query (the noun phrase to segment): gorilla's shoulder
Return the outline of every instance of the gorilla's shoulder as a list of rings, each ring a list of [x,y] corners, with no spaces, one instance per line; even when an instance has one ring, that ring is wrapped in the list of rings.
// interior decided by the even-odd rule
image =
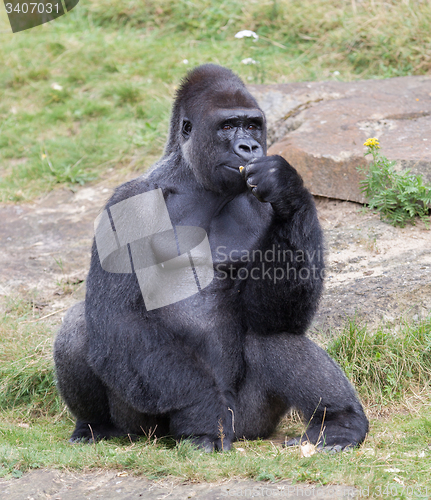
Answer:
[[[124,200],[132,197],[161,187],[165,195],[169,191],[174,184],[169,182],[171,172],[177,160],[175,153],[170,153],[172,154],[163,157],[157,162],[147,171],[138,177],[127,182],[117,187],[112,196],[107,203],[105,207],[109,207]]]

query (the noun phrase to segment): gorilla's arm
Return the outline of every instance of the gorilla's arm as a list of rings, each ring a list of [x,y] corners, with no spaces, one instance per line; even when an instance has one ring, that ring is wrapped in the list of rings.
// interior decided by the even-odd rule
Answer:
[[[260,272],[253,274],[260,279],[247,279],[242,296],[247,305],[249,325],[254,331],[267,332],[287,331],[291,333],[305,333],[317,307],[323,284],[323,269],[324,271],[322,233],[312,195],[303,185],[303,181],[295,169],[279,156],[271,156],[257,159],[251,162],[245,167],[243,174],[250,190],[260,201],[270,203],[273,213],[272,222],[261,236],[261,245],[263,256],[268,251],[273,251],[274,260],[260,263],[253,262],[250,266],[260,267]]]

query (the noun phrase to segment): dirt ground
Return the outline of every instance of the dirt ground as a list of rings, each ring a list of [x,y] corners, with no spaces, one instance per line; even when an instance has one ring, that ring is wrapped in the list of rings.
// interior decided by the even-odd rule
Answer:
[[[356,316],[371,325],[384,321],[391,323],[400,318],[416,320],[429,315],[431,311],[431,232],[419,221],[416,226],[408,225],[404,228],[394,227],[380,220],[379,216],[354,203],[329,200],[321,198],[317,202],[319,216],[324,230],[327,248],[327,276],[325,290],[314,325],[323,331],[344,325],[346,317]]]
[[[170,481],[163,481],[153,482],[141,477],[126,477],[121,473],[101,471],[83,474],[79,473],[62,473],[57,471],[38,470],[30,472],[17,480],[4,481],[0,480],[0,499],[5,500],[83,500],[138,500],[142,499],[157,500],[176,500],[191,499],[214,500],[225,498],[277,498],[295,500],[306,498],[317,498],[321,500],[345,499],[354,498],[359,493],[354,487],[337,486],[314,487],[309,485],[293,485],[287,481],[282,481],[275,484],[248,480],[240,481],[230,481],[218,484],[198,483],[180,484]]]
[[[330,334],[343,325],[346,317],[357,316],[372,325],[381,321],[394,322],[400,317],[418,319],[431,313],[431,234],[421,223],[403,228],[395,228],[381,221],[378,215],[365,211],[357,204],[320,198],[316,201],[327,244],[327,275],[325,291],[312,330]],[[22,297],[31,302],[35,317],[42,316],[54,326],[59,324],[66,308],[85,297],[85,278],[88,268],[94,221],[119,179],[82,188],[75,192],[65,189],[53,191],[45,197],[30,204],[0,206],[0,311],[6,309],[8,297]],[[85,474],[61,473],[57,471],[31,471],[18,480],[0,480],[0,499],[70,499],[200,498],[213,499],[232,496],[252,497],[273,496],[292,499],[306,496],[322,498],[352,498],[352,489],[345,487],[327,487],[314,490],[311,486],[292,487],[285,481],[272,485],[248,481],[232,482],[216,485],[175,485],[166,481],[155,483],[136,477],[118,477],[115,472],[97,472]],[[272,493],[263,494],[258,488],[270,488]]]

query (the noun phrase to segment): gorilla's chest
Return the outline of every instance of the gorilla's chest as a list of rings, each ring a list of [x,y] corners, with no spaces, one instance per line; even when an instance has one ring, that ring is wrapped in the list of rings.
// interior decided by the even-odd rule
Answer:
[[[213,262],[215,268],[226,265],[237,267],[242,267],[252,252],[258,250],[268,233],[273,217],[273,211],[270,204],[259,202],[251,193],[245,193],[230,199],[208,198],[205,204],[186,203],[182,200],[176,199],[169,211],[173,225],[203,228],[207,234]],[[179,200],[184,202],[179,204]]]

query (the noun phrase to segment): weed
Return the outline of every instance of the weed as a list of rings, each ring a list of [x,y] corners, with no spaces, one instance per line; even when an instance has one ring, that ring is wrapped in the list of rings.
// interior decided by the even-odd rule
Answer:
[[[381,218],[388,221],[393,225],[404,227],[407,222],[414,224],[417,215],[429,228],[430,220],[429,214],[431,207],[431,186],[424,185],[422,177],[411,175],[409,170],[398,172],[394,169],[396,162],[390,161],[380,153],[379,142],[374,138],[366,140],[367,151],[364,156],[371,154],[374,159],[368,167],[358,168],[367,177],[361,182],[362,190],[366,197],[368,206],[380,212]]]
[[[55,262],[60,269],[61,273],[64,274],[64,264],[61,257],[60,256],[57,260],[55,257],[53,257]]]
[[[16,408],[27,415],[55,414],[64,405],[59,398],[55,384],[52,356],[52,341],[46,326],[40,325],[33,326],[25,323],[26,319],[34,317],[35,299],[29,300],[10,298],[4,315],[0,320],[1,351],[0,358],[0,409],[4,410]]]

